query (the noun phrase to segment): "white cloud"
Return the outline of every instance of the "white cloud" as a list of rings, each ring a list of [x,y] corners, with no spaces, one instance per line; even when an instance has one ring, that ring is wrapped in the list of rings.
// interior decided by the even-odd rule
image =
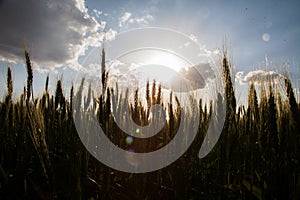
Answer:
[[[250,71],[246,76],[242,75],[245,73],[243,72],[237,72],[235,78],[236,81],[239,81],[240,84],[242,84],[251,83],[253,80],[255,84],[259,84],[262,81],[268,81],[269,79],[273,82],[278,82],[284,79],[284,76],[274,71],[257,70],[255,71]]]
[[[127,22],[132,15],[133,14],[129,12],[125,12],[119,19],[119,26],[122,27],[124,27],[122,26],[126,23],[124,22]]]
[[[115,69],[121,66],[122,65],[123,65],[125,64],[121,62],[121,61],[117,59],[114,59],[107,61],[107,66],[109,70]]]
[[[131,23],[144,24],[144,25],[148,24],[150,24],[148,23],[154,19],[152,15],[148,14],[146,15],[141,17],[137,17],[129,19],[129,23]]]
[[[133,17],[132,18],[133,14],[129,12],[125,12],[119,19],[119,27],[123,27],[127,24],[135,24],[135,23],[139,25],[145,25],[149,24],[150,21],[154,21],[152,20],[154,19],[152,15],[148,14],[144,15],[140,17]]]
[[[75,0],[75,6],[83,13],[87,13],[87,9],[85,5],[85,0]]]
[[[189,37],[191,40],[197,43],[198,41],[197,37],[195,35],[191,34]]]
[[[57,73],[57,71],[55,69],[48,68],[42,67],[36,63],[34,62],[32,62],[32,66],[33,70],[34,70],[40,73],[41,74],[45,73],[49,73],[50,71],[50,69],[51,69],[52,72]]]
[[[58,66],[66,66],[79,67],[77,61],[79,56],[84,54],[86,49],[90,46],[99,46],[101,41],[105,36],[106,40],[115,38],[116,32],[111,29],[105,34],[104,30],[106,22],[99,23],[94,17],[90,16],[83,0],[42,0],[38,1],[34,0],[21,1],[13,0],[2,2],[0,10],[0,22],[1,26],[0,37],[0,60],[13,60],[19,62],[24,62],[24,47],[28,48],[33,60],[40,64],[53,67]]]
[[[102,13],[103,12],[96,9],[93,9],[93,12],[96,17],[99,18]]]
[[[105,39],[108,40],[113,40],[117,34],[117,31],[113,30],[114,29],[109,29],[105,34]]]
[[[105,21],[101,21],[100,23],[100,27],[103,31],[105,29],[107,22]]]

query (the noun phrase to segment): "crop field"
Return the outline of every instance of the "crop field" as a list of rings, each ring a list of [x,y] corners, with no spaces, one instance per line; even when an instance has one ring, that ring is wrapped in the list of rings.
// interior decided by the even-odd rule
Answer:
[[[147,84],[145,91],[135,90],[133,101],[129,99],[127,92],[119,92],[117,87],[108,87],[109,73],[104,73],[102,77],[102,90],[97,97],[91,87],[85,95],[82,86],[89,84],[83,79],[80,86],[72,86],[68,93],[64,93],[61,79],[57,81],[55,94],[51,94],[48,89],[49,75],[45,81],[45,89],[42,97],[35,97],[32,85],[34,80],[29,52],[25,51],[27,75],[27,83],[22,94],[15,100],[13,99],[14,89],[11,67],[7,69],[7,88],[4,97],[0,102],[0,199],[148,199],[300,199],[300,106],[296,99],[290,78],[286,76],[283,84],[284,92],[280,92],[269,80],[262,81],[260,86],[250,83],[247,105],[237,105],[231,74],[231,66],[225,54],[220,63],[225,94],[220,95],[217,102],[206,103],[199,98],[191,97],[189,110],[184,120],[192,120],[195,111],[201,116],[196,138],[183,156],[167,167],[149,173],[127,173],[112,169],[98,161],[89,153],[80,140],[73,119],[89,121],[81,118],[80,112],[94,113],[100,125],[111,142],[125,150],[137,152],[145,152],[159,149],[172,140],[180,124],[180,103],[171,92],[167,100],[159,83]],[[146,139],[128,137],[116,124],[112,111],[121,113],[127,105],[133,121],[141,125],[150,124],[150,107],[155,104],[161,104],[168,116],[165,126],[157,135]],[[213,149],[205,158],[199,159],[198,154],[210,121],[214,116],[218,122],[218,116],[210,114],[222,104],[226,107],[226,116],[221,135]],[[91,125],[83,122],[79,128],[86,129]],[[134,158],[128,158],[129,163],[136,164]],[[101,66],[105,69],[105,61]]]

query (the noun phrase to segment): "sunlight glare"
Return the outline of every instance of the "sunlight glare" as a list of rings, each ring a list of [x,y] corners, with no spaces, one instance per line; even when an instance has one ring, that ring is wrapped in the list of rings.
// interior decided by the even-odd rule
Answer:
[[[173,54],[168,52],[158,52],[160,53],[156,53],[147,57],[148,62],[155,65],[160,65],[168,67],[176,71],[177,72],[179,72],[181,68],[186,67],[187,63],[187,62],[179,58]]]
[[[167,50],[161,49],[143,49],[136,52],[134,52],[135,61],[137,61],[136,65],[131,65],[133,69],[138,71],[140,75],[139,78],[143,77],[145,79],[151,80],[155,80],[159,82],[166,82],[168,81],[179,73],[181,69],[185,68],[191,65],[188,61],[172,52]]]

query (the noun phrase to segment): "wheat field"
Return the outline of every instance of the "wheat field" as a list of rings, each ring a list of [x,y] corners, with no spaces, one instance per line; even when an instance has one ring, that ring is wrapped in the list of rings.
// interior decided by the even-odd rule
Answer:
[[[128,93],[118,93],[118,88],[111,88],[106,85],[110,75],[103,73],[102,80],[103,90],[101,96],[95,96],[91,88],[86,95],[81,92],[85,80],[76,92],[73,85],[68,94],[64,94],[61,80],[57,81],[55,94],[50,94],[48,90],[49,76],[45,82],[45,89],[42,98],[35,97],[33,91],[33,74],[29,53],[25,51],[27,74],[27,84],[18,100],[13,100],[13,80],[11,68],[7,68],[7,91],[0,103],[0,199],[155,199],[300,199],[300,106],[295,97],[290,79],[285,77],[285,93],[280,93],[267,80],[258,95],[254,82],[249,87],[247,106],[243,105],[237,107],[233,84],[231,78],[231,67],[226,55],[222,58],[221,66],[223,73],[223,79],[226,103],[226,119],[220,138],[212,151],[203,159],[198,159],[198,153],[207,129],[213,109],[217,109],[214,103],[206,104],[200,99],[194,99],[192,106],[199,113],[200,122],[196,139],[185,154],[172,164],[160,170],[142,174],[126,173],[111,169],[98,161],[90,155],[79,139],[73,120],[74,108],[78,112],[85,111],[94,112],[106,135],[113,143],[127,150],[133,149],[138,152],[143,152],[160,148],[172,140],[180,122],[179,104],[171,93],[169,99],[163,100],[161,86],[157,84],[147,85],[144,98],[140,95],[142,91],[136,90],[133,102],[128,100]],[[112,105],[118,105],[116,112],[120,112],[129,104],[130,112],[134,121],[139,124],[149,124],[149,110],[152,104],[162,104],[168,115],[167,123],[157,136],[149,140],[136,139],[130,145],[123,139],[127,136],[116,124],[112,115]],[[194,115],[190,112],[185,120],[190,120]],[[146,106],[140,102],[146,101]],[[86,123],[83,128],[90,125]],[[106,62],[102,62],[103,68]]]

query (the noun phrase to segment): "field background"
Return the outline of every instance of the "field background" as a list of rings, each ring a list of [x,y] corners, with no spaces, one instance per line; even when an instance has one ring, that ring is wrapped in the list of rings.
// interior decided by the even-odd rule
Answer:
[[[169,99],[164,99],[159,84],[147,84],[145,96],[138,95],[142,92],[136,90],[134,100],[129,102],[127,93],[118,93],[118,88],[107,88],[108,74],[104,73],[102,79],[103,90],[101,96],[95,96],[90,86],[87,95],[82,93],[83,85],[87,84],[83,79],[81,86],[75,91],[73,85],[69,93],[63,93],[62,80],[57,81],[55,94],[50,94],[48,90],[49,76],[45,81],[45,90],[42,98],[35,98],[32,87],[34,79],[30,57],[26,50],[25,54],[27,73],[27,82],[23,92],[17,100],[13,100],[13,80],[11,68],[7,68],[7,89],[3,99],[0,103],[0,199],[7,199],[194,199],[300,199],[300,106],[295,97],[290,79],[286,77],[283,85],[284,91],[280,91],[270,80],[264,80],[259,87],[252,82],[249,88],[247,105],[237,106],[231,74],[231,67],[226,54],[223,56],[221,64],[225,94],[219,96],[218,101],[206,104],[200,99],[191,98],[190,110],[200,112],[200,123],[196,139],[185,154],[170,166],[154,172],[142,174],[125,173],[114,170],[100,163],[87,152],[79,138],[73,120],[73,110],[95,112],[102,128],[113,143],[127,150],[132,149],[137,152],[159,149],[170,141],[176,132],[180,122],[179,102],[171,93]],[[129,104],[132,119],[139,124],[149,124],[149,108],[156,103],[163,105],[169,117],[166,126],[157,136],[145,141],[134,139],[131,144],[126,143],[126,134],[117,127],[111,114],[112,107],[119,113]],[[226,119],[220,139],[208,156],[202,159],[198,159],[198,153],[207,129],[210,119],[214,117],[210,113],[224,103],[226,98]],[[191,111],[185,120],[191,120],[193,115]],[[147,102],[147,106],[142,105],[142,100]],[[84,124],[81,128],[86,128],[89,124]],[[105,61],[101,65],[105,70]]]

